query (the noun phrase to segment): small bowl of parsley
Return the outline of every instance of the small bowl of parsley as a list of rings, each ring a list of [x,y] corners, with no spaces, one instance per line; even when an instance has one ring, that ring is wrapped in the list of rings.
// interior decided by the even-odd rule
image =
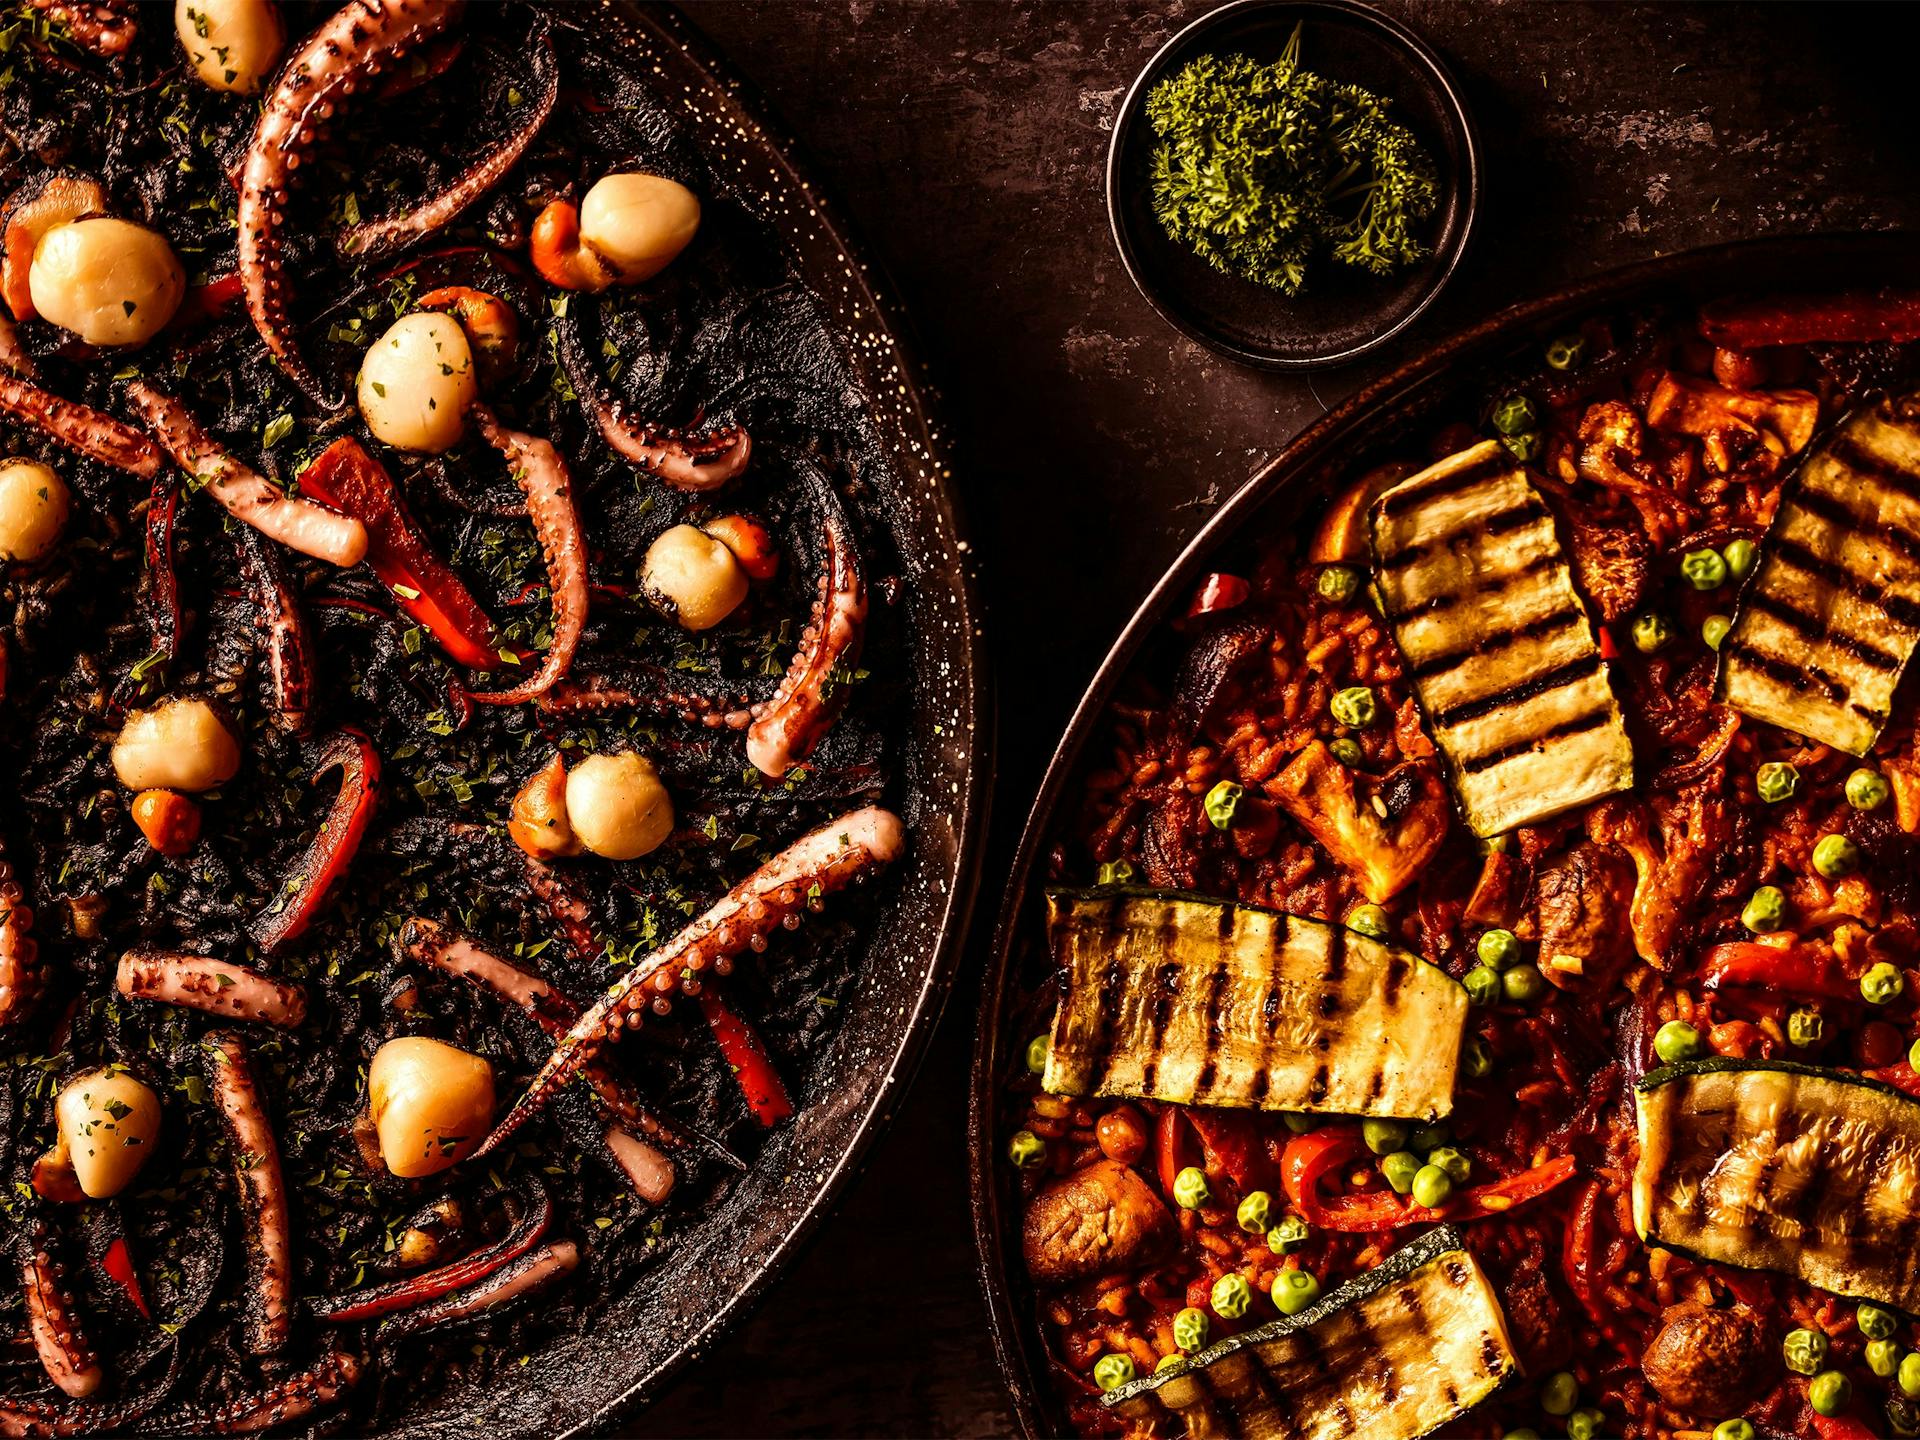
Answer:
[[[1411,324],[1445,286],[1465,249],[1479,195],[1478,141],[1455,82],[1437,52],[1403,24],[1355,0],[1235,0],[1188,25],[1159,51],[1134,83],[1116,119],[1107,172],[1107,201],[1115,240],[1131,278],[1162,317],[1191,338],[1237,361],[1270,369],[1307,369],[1346,363],[1384,344]]]

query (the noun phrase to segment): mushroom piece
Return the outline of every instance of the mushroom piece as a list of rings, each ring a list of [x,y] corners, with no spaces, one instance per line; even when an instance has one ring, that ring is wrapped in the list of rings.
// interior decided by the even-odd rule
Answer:
[[[1667,1308],[1663,1324],[1642,1354],[1641,1367],[1650,1384],[1668,1405],[1698,1415],[1737,1414],[1749,1398],[1766,1390],[1772,1382],[1771,1353],[1759,1322],[1748,1313],[1687,1303]]]
[[[413,1036],[394,1039],[381,1046],[368,1068],[369,1116],[377,1135],[380,1158],[389,1171],[400,1178],[419,1178],[449,1168],[474,1149],[488,1132],[494,1111],[494,1078],[489,1061],[429,1037]]]

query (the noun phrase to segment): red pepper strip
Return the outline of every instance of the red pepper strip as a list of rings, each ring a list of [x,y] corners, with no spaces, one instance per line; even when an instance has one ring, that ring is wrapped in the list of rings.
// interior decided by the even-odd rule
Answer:
[[[1185,1112],[1185,1118],[1199,1136],[1205,1153],[1205,1168],[1210,1172],[1230,1176],[1243,1193],[1263,1187],[1267,1160],[1250,1116],[1242,1112],[1196,1109]]]
[[[1771,989],[1802,997],[1857,1001],[1860,997],[1858,983],[1847,976],[1832,953],[1824,946],[1809,944],[1772,945],[1750,941],[1740,941],[1711,946],[1702,957],[1702,984],[1709,989],[1737,986]]]
[[[723,1001],[715,989],[703,987],[698,1000],[724,1058],[733,1071],[751,1111],[763,1127],[770,1128],[793,1115],[794,1107],[761,1037]]]
[[[169,332],[183,330],[204,321],[221,317],[240,300],[244,292],[242,279],[237,271],[188,290],[179,308],[164,328]]]
[[[376,806],[382,761],[367,737],[355,730],[336,731],[325,743],[314,777],[316,782],[336,766],[342,770],[341,784],[330,811],[307,849],[295,863],[286,884],[252,924],[252,938],[264,950],[271,951],[305,931],[357,851]]]
[[[326,1324],[344,1324],[371,1319],[431,1301],[485,1278],[529,1251],[543,1238],[551,1222],[554,1208],[545,1188],[529,1177],[522,1180],[531,1192],[531,1199],[510,1231],[499,1241],[442,1267],[381,1286],[353,1292],[343,1296],[317,1298],[310,1303],[316,1318]]]
[[[1310,1223],[1315,1223],[1314,1212],[1324,1209],[1316,1188],[1322,1177],[1366,1153],[1366,1148],[1358,1132],[1348,1127],[1330,1127],[1313,1131],[1290,1139],[1281,1157],[1282,1185],[1293,1205]]]
[[[145,551],[147,575],[146,615],[152,649],[170,662],[178,649],[182,620],[178,578],[175,566],[175,522],[181,490],[180,471],[171,467],[154,478],[147,516]]]
[[[1920,338],[1920,293],[1883,290],[1875,293],[1851,292],[1836,295],[1788,297],[1781,300],[1712,303],[1702,309],[1702,331],[1706,339],[1717,346],[1739,349],[1824,342],[1912,341]]]
[[[1291,1140],[1282,1159],[1283,1185],[1298,1211],[1311,1225],[1335,1231],[1363,1232],[1450,1220],[1471,1220],[1505,1213],[1544,1194],[1573,1176],[1577,1167],[1573,1156],[1560,1156],[1530,1170],[1464,1191],[1439,1207],[1430,1209],[1409,1203],[1390,1191],[1356,1194],[1323,1200],[1316,1187],[1321,1176],[1365,1151],[1358,1136],[1320,1131]]]
[[[1207,575],[1198,586],[1184,618],[1192,619],[1232,609],[1244,603],[1250,594],[1250,583],[1242,577],[1216,571]]]
[[[1575,1205],[1563,1242],[1563,1272],[1570,1288],[1598,1331],[1627,1358],[1637,1364],[1644,1347],[1622,1336],[1614,1319],[1603,1311],[1594,1290],[1592,1270],[1596,1233],[1595,1216],[1605,1193],[1601,1182],[1597,1179],[1590,1182]]]
[[[1159,1115],[1156,1131],[1156,1160],[1162,1192],[1171,1202],[1177,1177],[1180,1171],[1186,1168],[1192,1157],[1192,1147],[1187,1143],[1193,1132],[1188,1122],[1188,1113],[1182,1106],[1168,1105]]]
[[[437,556],[384,468],[351,436],[343,436],[321,453],[301,474],[297,485],[304,494],[363,522],[369,535],[367,558],[379,580],[391,590],[404,610],[424,626],[453,660],[480,671],[496,668],[502,663],[492,640],[493,623],[456,573]]]
[[[1823,1415],[1809,1406],[1814,1428],[1820,1440],[1876,1440],[1879,1433],[1851,1414],[1832,1416]]]
[[[103,1272],[126,1296],[142,1317],[151,1319],[151,1313],[128,1247],[124,1238],[115,1238],[107,1247],[100,1261]]]
[[[1920,1097],[1920,1074],[1916,1072],[1908,1060],[1904,1059],[1894,1065],[1865,1071],[1868,1077],[1892,1086],[1911,1096]]]

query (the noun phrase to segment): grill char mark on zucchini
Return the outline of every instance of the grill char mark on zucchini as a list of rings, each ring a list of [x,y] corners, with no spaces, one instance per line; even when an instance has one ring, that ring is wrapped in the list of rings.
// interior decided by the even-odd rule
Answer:
[[[1342,1440],[1359,1434],[1370,1440],[1415,1440],[1444,1431],[1520,1373],[1518,1362],[1494,1289],[1452,1227],[1441,1225],[1301,1313],[1228,1338],[1192,1355],[1187,1366],[1134,1381],[1102,1397],[1105,1405],[1141,1424],[1169,1411],[1186,1421],[1189,1434],[1236,1435],[1251,1440]]]
[[[1521,469],[1496,441],[1487,441],[1438,462],[1376,500],[1370,518],[1379,587],[1408,674],[1472,829],[1481,836],[1501,834],[1631,786],[1632,748],[1586,611],[1550,514]]]
[[[1718,698],[1741,712],[1858,756],[1870,750],[1891,711],[1894,692],[1920,638],[1920,419],[1915,419],[1917,396],[1911,395],[1857,408],[1803,463],[1784,493],[1763,546],[1761,564],[1747,585],[1720,664]]]
[[[1433,1119],[1450,1111],[1466,1010],[1465,991],[1443,971],[1416,956],[1323,922],[1181,893],[1109,888],[1049,893],[1049,944],[1066,989],[1054,1021],[1043,1085],[1052,1093],[1156,1098],[1176,1102]]]

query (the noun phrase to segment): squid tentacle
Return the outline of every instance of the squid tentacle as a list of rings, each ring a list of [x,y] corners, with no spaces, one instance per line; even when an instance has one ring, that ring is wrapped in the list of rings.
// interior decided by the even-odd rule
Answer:
[[[34,913],[27,903],[25,893],[9,864],[0,859],[0,1028],[17,1024],[28,1015],[43,989],[44,975],[37,943],[32,937]]]
[[[346,1349],[334,1349],[314,1364],[266,1390],[214,1408],[197,1409],[166,1417],[165,1434],[248,1434],[281,1427],[336,1405],[359,1381],[363,1366],[359,1357]]]
[[[21,1244],[22,1277],[30,1334],[42,1363],[53,1383],[72,1399],[86,1399],[98,1390],[104,1377],[99,1360],[80,1323],[74,1301],[65,1286],[66,1267],[49,1253],[50,1233],[44,1224],[38,1224],[24,1235]]]
[[[291,1220],[278,1146],[252,1066],[247,1042],[236,1034],[225,1032],[209,1036],[205,1042],[213,1100],[228,1134],[244,1226],[251,1288],[243,1334],[246,1348],[254,1354],[272,1354],[284,1349],[291,1335],[293,1292]]]
[[[161,474],[166,462],[165,454],[149,435],[131,425],[81,403],[69,401],[26,382],[16,374],[0,373],[0,411],[39,429],[55,441],[90,458],[150,481]]]
[[[315,700],[316,660],[310,631],[285,565],[258,530],[246,525],[238,530],[242,574],[263,646],[269,697],[275,725],[298,735],[310,728]]]
[[[632,711],[669,716],[712,729],[745,729],[751,722],[755,697],[730,687],[702,692],[658,669],[636,670],[621,674],[600,673],[570,677],[540,696],[540,708],[556,714]]]
[[[306,1016],[307,998],[304,988],[295,982],[275,978],[247,966],[210,957],[141,947],[125,953],[118,964],[115,987],[128,998],[196,1009],[229,1019],[251,1021],[288,1029],[299,1028]]]

